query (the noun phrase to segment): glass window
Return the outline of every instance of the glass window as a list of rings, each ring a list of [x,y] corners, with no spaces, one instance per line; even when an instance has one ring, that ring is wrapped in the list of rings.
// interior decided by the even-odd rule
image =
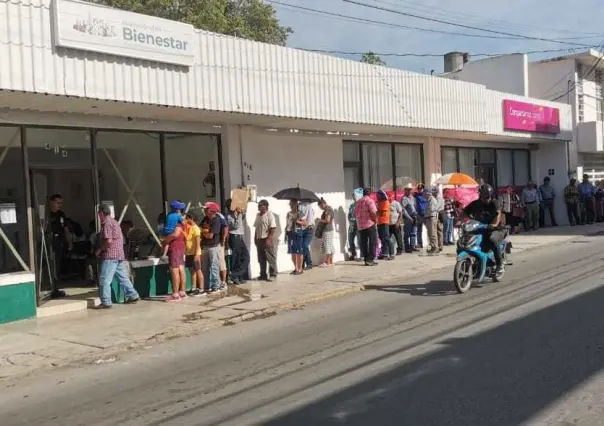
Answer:
[[[220,202],[220,177],[218,147],[218,141],[216,135],[173,134],[165,134],[165,165],[167,185],[167,203],[171,200],[182,200],[189,208],[198,209],[207,201],[213,201]]]
[[[513,160],[513,150],[497,150],[497,186],[501,187],[506,186],[514,185]]]
[[[495,162],[495,150],[493,149],[479,149],[479,159],[481,164],[494,164]]]
[[[530,179],[530,152],[527,150],[513,150],[514,160],[514,182],[515,186],[523,186],[527,184]]]
[[[349,141],[343,141],[343,158],[344,162],[360,162],[359,142]]]
[[[134,228],[150,233],[153,237],[157,235],[157,219],[159,214],[163,212],[164,208],[162,197],[160,150],[159,135],[152,133],[139,133],[100,131],[97,134],[97,149],[100,202],[108,204],[113,206],[116,219],[132,221]],[[183,159],[188,157],[183,153]]]
[[[20,129],[16,127],[6,127],[0,126],[0,226],[4,234],[0,240],[0,274],[29,270],[29,253],[26,192],[23,177],[24,176]]]
[[[360,168],[346,167],[345,166],[344,170],[345,196],[346,200],[352,200],[353,191],[361,186],[360,177]]]
[[[33,219],[37,273],[37,280],[40,294],[63,288],[67,282],[80,282],[91,277],[86,275],[85,260],[91,249],[88,238],[91,232],[96,232],[96,205],[91,150],[90,131],[66,129],[27,128],[26,132],[33,211]]]
[[[408,183],[415,183],[423,181],[423,173],[421,149],[421,145],[407,144],[395,144],[396,183],[398,190]]]
[[[456,148],[450,147],[441,148],[442,165],[441,167],[443,176],[445,174],[457,172],[457,152]]]
[[[474,178],[476,174],[475,168],[476,162],[476,150],[472,148],[459,148],[458,152],[459,158],[459,172],[466,174]]]
[[[363,143],[363,163],[364,185],[373,189],[379,189],[383,186],[392,185],[393,172],[392,167],[392,145],[381,143]]]

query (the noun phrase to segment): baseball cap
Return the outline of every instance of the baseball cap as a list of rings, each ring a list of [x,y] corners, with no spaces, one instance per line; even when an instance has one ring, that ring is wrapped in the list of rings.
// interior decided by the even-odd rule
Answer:
[[[214,202],[206,202],[204,205],[204,209],[210,210],[215,212],[219,212],[220,210],[220,208],[218,204]]]

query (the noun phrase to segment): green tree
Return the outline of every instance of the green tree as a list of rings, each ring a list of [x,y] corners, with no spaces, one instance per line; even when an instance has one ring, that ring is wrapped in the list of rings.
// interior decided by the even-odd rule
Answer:
[[[362,55],[360,62],[371,64],[374,65],[385,66],[386,62],[381,59],[378,55],[371,51],[368,52],[363,54]]]
[[[293,32],[290,27],[281,26],[278,19],[274,8],[260,0],[120,0],[93,0],[97,3],[116,8],[182,22],[190,24],[200,29],[278,45],[285,45],[289,34]]]

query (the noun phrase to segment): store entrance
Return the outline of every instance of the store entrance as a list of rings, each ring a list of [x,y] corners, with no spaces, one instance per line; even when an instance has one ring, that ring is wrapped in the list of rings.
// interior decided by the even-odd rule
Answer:
[[[34,209],[34,236],[36,267],[36,279],[39,301],[42,302],[49,298],[60,298],[64,297],[79,298],[88,297],[97,285],[95,280],[96,270],[93,247],[93,236],[96,231],[94,187],[91,168],[87,165],[74,165],[68,168],[63,165],[59,167],[50,165],[30,165],[30,175],[32,202]]]

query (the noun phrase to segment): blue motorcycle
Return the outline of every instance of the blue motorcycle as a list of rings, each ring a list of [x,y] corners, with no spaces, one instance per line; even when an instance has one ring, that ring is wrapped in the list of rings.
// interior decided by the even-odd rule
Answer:
[[[489,225],[473,220],[462,225],[460,237],[457,244],[457,261],[454,270],[454,283],[456,288],[459,293],[466,293],[471,287],[473,282],[481,283],[490,278],[497,282],[502,281],[505,271],[503,270],[497,273],[493,251],[485,251],[483,240]],[[511,251],[512,246],[509,240],[509,227],[503,227],[505,235],[500,244],[504,266],[508,262],[507,258]]]

